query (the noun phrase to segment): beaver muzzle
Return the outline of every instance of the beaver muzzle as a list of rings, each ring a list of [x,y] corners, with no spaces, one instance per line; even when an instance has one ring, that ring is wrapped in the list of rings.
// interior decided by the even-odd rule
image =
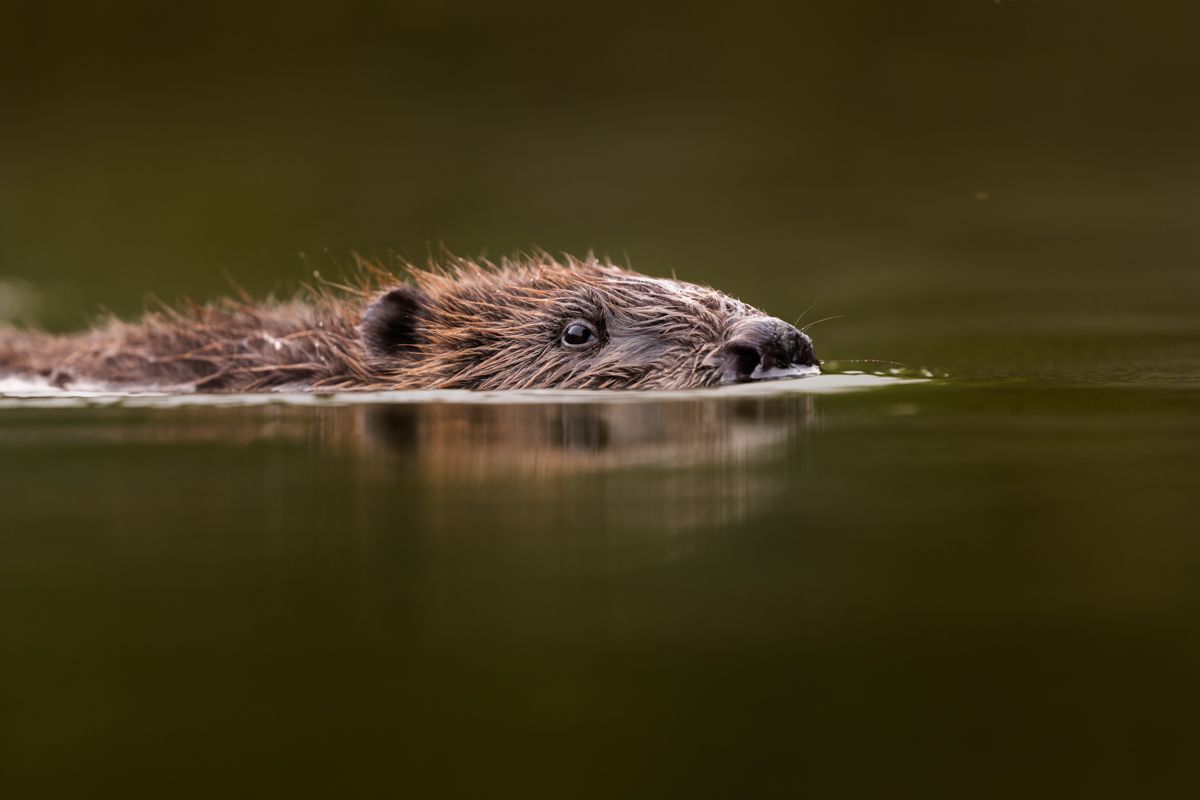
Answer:
[[[746,321],[722,348],[719,355],[722,384],[811,376],[821,373],[810,337],[793,326],[773,317]]]

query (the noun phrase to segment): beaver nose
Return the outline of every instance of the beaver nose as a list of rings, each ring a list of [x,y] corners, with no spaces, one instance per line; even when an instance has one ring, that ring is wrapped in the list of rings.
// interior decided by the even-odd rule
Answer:
[[[800,367],[811,368],[818,365],[812,341],[809,336],[781,320],[769,319],[755,322],[739,331],[723,348],[726,382],[742,382],[772,377],[784,377],[808,374]]]

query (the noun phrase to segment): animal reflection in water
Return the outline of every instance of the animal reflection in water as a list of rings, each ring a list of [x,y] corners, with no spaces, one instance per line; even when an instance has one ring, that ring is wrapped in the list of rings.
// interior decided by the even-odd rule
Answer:
[[[355,409],[353,430],[347,442],[359,451],[364,462],[392,461],[424,488],[431,520],[454,526],[486,507],[490,524],[496,528],[533,526],[601,528],[626,534],[640,532],[657,537],[722,526],[786,502],[786,484],[778,470],[757,468],[780,458],[813,419],[812,397],[787,398],[655,403],[531,405],[423,405],[375,406]],[[395,476],[396,470],[369,468],[364,473],[375,476]]]
[[[784,476],[767,465],[804,450],[801,438],[814,419],[813,396],[690,399],[665,402],[468,404],[442,403],[371,404],[321,407],[280,405],[224,408],[192,407],[156,411],[105,409],[105,424],[37,430],[38,441],[61,435],[75,445],[86,439],[109,444],[235,444],[309,442],[316,446],[310,457],[368,489],[369,503],[391,496],[387,484],[416,487],[424,524],[459,526],[474,514],[490,528],[554,529],[572,527],[661,536],[724,525],[776,508],[788,501]],[[35,435],[26,425],[0,425],[0,444],[17,444]]]
[[[753,461],[803,427],[810,417],[811,398],[803,398],[800,403],[764,403],[760,401],[590,404],[451,405],[447,404],[357,407],[353,438],[370,453],[417,456],[425,472],[462,478],[524,477],[647,466],[669,467]]]

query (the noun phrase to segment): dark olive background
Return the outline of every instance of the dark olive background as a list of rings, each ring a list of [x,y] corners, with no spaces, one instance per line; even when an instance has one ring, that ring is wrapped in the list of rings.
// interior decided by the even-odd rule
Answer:
[[[1195,499],[1200,467],[1200,51],[1193,5],[1055,0],[644,4],[4,2],[0,3],[0,315],[61,330],[85,325],[101,307],[136,315],[149,295],[206,299],[228,291],[228,275],[258,294],[292,291],[315,270],[333,277],[354,255],[421,260],[440,250],[496,256],[527,248],[604,254],[643,271],[710,283],[782,317],[843,315],[812,329],[824,359],[891,359],[950,378],[857,395],[573,406],[342,408],[0,408],[0,784],[8,795],[692,795],[908,793],[960,796],[1186,796],[1200,784]]]

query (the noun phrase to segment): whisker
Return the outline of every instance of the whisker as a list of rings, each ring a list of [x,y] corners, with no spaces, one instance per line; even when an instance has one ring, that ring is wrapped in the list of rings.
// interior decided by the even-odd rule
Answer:
[[[804,309],[798,317],[796,317],[792,324],[794,327],[798,325],[805,315],[815,307],[816,301],[815,301]]]
[[[827,321],[843,318],[847,315],[841,314],[837,315],[834,315],[819,319],[801,328],[801,332],[805,332],[810,328]]]

